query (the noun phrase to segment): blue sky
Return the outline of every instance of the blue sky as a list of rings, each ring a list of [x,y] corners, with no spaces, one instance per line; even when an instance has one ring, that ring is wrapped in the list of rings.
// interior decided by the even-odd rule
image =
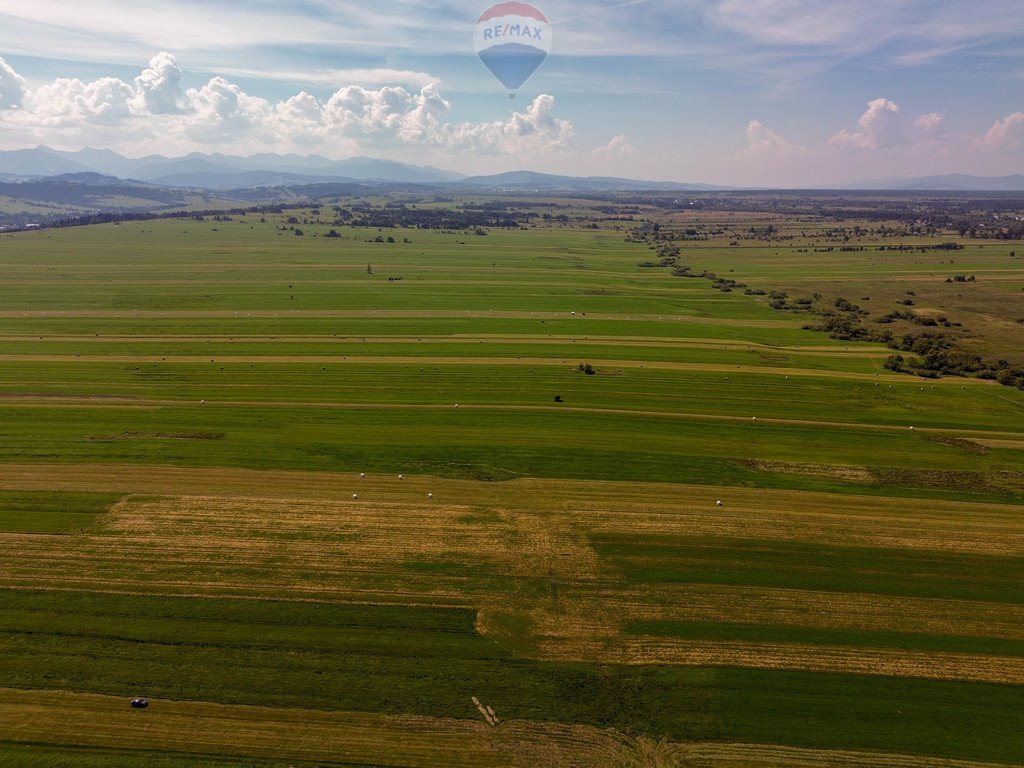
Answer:
[[[305,2],[153,0],[0,0],[0,150],[45,144],[64,149],[107,147],[128,154],[314,152],[335,158],[366,154],[478,173],[517,169],[734,184],[791,186],[955,172],[991,175],[1024,172],[1024,11],[1019,0],[609,0],[535,0],[552,23],[552,55],[512,102],[476,57],[472,44],[473,23],[491,2],[398,0]]]

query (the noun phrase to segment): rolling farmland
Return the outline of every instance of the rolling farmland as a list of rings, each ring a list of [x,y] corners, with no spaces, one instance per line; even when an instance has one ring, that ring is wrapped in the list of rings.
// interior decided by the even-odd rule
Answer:
[[[651,251],[576,200],[578,221],[487,232],[336,227],[306,209],[220,221],[177,218],[0,235],[0,763],[33,766],[804,766],[986,767],[1024,762],[1024,391],[977,378],[924,379],[884,368],[890,348],[802,329],[808,318],[770,308],[768,300],[643,266]],[[991,354],[1019,354],[1021,265],[1004,242],[970,246],[954,257],[982,276],[978,303],[956,295],[933,257],[853,253],[818,253],[794,224],[792,241],[730,247],[728,235],[683,246],[685,262],[768,289],[834,292],[891,306],[913,282],[916,300],[963,319]],[[146,711],[127,707],[133,695],[151,699]]]

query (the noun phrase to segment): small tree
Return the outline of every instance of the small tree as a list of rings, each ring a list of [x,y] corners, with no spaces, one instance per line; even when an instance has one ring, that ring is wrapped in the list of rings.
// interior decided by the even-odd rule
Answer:
[[[888,370],[899,372],[904,370],[905,360],[903,356],[898,354],[895,354],[888,356],[883,365],[884,368]]]

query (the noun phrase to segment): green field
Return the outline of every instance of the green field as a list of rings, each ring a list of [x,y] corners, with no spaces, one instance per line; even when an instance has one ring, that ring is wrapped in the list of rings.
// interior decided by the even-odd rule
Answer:
[[[771,309],[766,299],[646,267],[648,246],[625,240],[631,224],[605,222],[586,201],[573,201],[575,221],[478,234],[424,230],[333,228],[306,210],[214,220],[147,221],[0,235],[0,765],[105,767],[126,766],[923,766],[1024,765],[1024,391],[975,378],[922,379],[882,367],[892,349],[802,329],[807,317]],[[792,240],[730,246],[732,230],[684,249],[683,261],[766,289],[837,294],[890,306],[911,282],[929,308],[962,315],[986,355],[1020,351],[1007,297],[1024,273],[996,242],[955,253],[956,269],[985,275],[973,304],[939,280],[944,253],[814,252],[819,232],[801,219]],[[139,694],[152,700],[145,712],[127,706]],[[286,228],[291,214],[302,220],[303,238]]]

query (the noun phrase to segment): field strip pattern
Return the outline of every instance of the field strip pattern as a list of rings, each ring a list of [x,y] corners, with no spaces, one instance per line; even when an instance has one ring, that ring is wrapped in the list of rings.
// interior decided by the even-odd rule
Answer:
[[[903,650],[891,651],[850,646],[804,645],[796,643],[750,643],[706,640],[692,641],[673,638],[629,638],[622,640],[609,651],[609,643],[603,638],[595,638],[592,645],[577,635],[569,642],[541,640],[541,653],[559,659],[642,665],[679,665],[701,667],[741,667],[755,669],[777,669],[946,680],[961,680],[1018,685],[1024,684],[1024,658],[969,654],[965,653],[949,654]]]
[[[388,764],[408,768],[666,768],[1003,768],[1006,764],[906,755],[733,743],[678,743],[628,738],[614,732],[584,726],[507,721],[494,728],[479,722],[435,718],[223,705],[194,702],[156,701],[147,712],[129,710],[123,698],[52,691],[23,691],[0,688],[0,755],[3,745],[77,745],[98,750],[113,750],[128,756],[135,753],[225,756],[237,759],[271,757],[276,759],[377,764],[382,744],[389,744]]]
[[[245,364],[256,363],[321,364],[399,364],[418,365],[437,364],[469,366],[553,366],[570,364],[566,358],[560,362],[551,357],[516,357],[403,356],[273,355],[216,355],[212,357],[199,355],[155,355],[0,354],[0,362],[13,363],[42,362],[71,363],[98,363],[107,362],[130,363],[158,363],[162,362],[189,363]],[[907,384],[906,377],[889,374],[884,376],[869,373],[763,366],[670,362],[666,361],[601,359],[601,366],[616,368],[648,368],[654,370],[722,372],[801,376],[812,376],[829,379],[874,380]],[[945,379],[935,383],[950,384]]]
[[[1024,764],[1024,398],[1014,385],[1022,346],[1012,295],[1022,273],[1012,244],[930,228],[874,215],[894,202],[861,198],[864,214],[831,215],[837,195],[815,196],[813,214],[761,199],[765,212],[692,211],[635,193],[617,200],[468,196],[448,200],[406,191],[365,198],[346,195],[304,207],[4,234],[0,250],[0,764],[119,766],[351,765],[420,768],[994,768]],[[466,213],[512,224],[475,229],[450,222]],[[132,695],[151,699],[144,712],[128,706]],[[979,278],[961,286],[953,270]]]
[[[803,627],[877,631],[889,621],[901,632],[916,630],[935,636],[973,634],[981,626],[986,637],[1024,640],[1024,610],[1019,605],[808,590],[657,584],[641,589],[608,586],[619,582],[618,565],[601,557],[589,542],[591,536],[703,538],[859,545],[999,557],[1024,553],[1020,519],[1000,505],[909,501],[904,528],[893,528],[892,518],[878,512],[874,498],[737,489],[729,508],[721,511],[708,499],[690,498],[678,487],[670,498],[653,487],[649,496],[626,494],[615,483],[512,482],[523,506],[512,505],[506,489],[428,478],[335,478],[347,488],[305,488],[307,498],[269,498],[237,492],[254,473],[220,472],[221,495],[128,496],[104,515],[99,526],[69,537],[0,534],[5,555],[0,582],[5,587],[125,591],[146,594],[200,594],[299,599],[397,602],[483,607],[479,626],[487,633],[495,610],[521,611],[537,627],[539,657],[592,662],[790,669],[1021,684],[1024,680],[1024,657],[901,649],[843,647],[830,644],[732,642],[630,635],[625,624],[635,620],[739,621]],[[219,473],[164,469],[165,481],[141,468],[133,479],[117,467],[105,467],[106,478],[72,476],[95,468],[69,467],[64,479],[72,487],[111,490],[147,483],[149,494],[217,478]],[[560,586],[563,601],[537,608],[534,597],[520,604],[519,592],[539,579]],[[6,480],[23,488],[32,484],[19,473]],[[436,500],[425,500],[424,487],[435,487]],[[277,475],[301,484],[303,473]],[[546,498],[544,513],[536,510],[539,496]],[[359,498],[344,498],[353,486]]]
[[[468,411],[495,412],[601,414],[632,417],[751,424],[751,417],[724,414],[590,407],[511,404],[493,404],[383,403],[304,401],[300,406],[311,409],[382,411],[447,411],[458,408]],[[294,401],[266,400],[204,399],[199,404],[193,399],[160,399],[137,397],[98,396],[70,397],[59,395],[0,394],[0,407],[65,408],[104,408],[137,410],[156,410],[167,406],[202,405],[211,407],[293,409],[297,406]],[[904,425],[770,417],[757,417],[757,422],[762,425],[828,427],[871,432],[903,432],[908,428]],[[997,447],[1015,449],[1022,445],[1013,439],[1024,433],[993,429],[985,430],[948,427],[920,427],[918,435],[936,435],[980,440],[1009,437]],[[863,468],[853,467],[844,470],[834,465],[799,465],[765,462],[749,462],[770,470],[807,474],[807,468],[818,467],[827,474],[863,476]],[[801,466],[805,470],[793,472]]]
[[[67,310],[55,311],[33,310],[0,310],[0,318],[54,318],[161,319],[232,319],[245,318],[268,319],[297,318],[301,319],[318,318],[461,318],[528,319],[565,319],[571,316],[569,312],[481,311],[477,312],[444,310],[285,310],[277,312],[261,311],[186,310],[166,311],[136,311],[114,312],[107,310]],[[699,323],[739,328],[791,329],[798,326],[798,322],[791,319],[743,319],[698,315],[674,315],[589,313],[586,318],[590,320],[618,321]]]
[[[582,508],[620,512],[671,513],[682,505],[714,509],[716,500],[727,497],[730,504],[767,511],[800,510],[876,516],[883,522],[887,514],[877,497],[761,488],[717,488],[697,485],[562,479],[521,478],[495,483],[409,474],[396,483],[396,477],[369,473],[365,479],[351,473],[187,467],[150,464],[91,464],[34,462],[30,463],[0,463],[0,488],[98,491],[140,495],[188,496],[200,490],[207,496],[321,500],[345,500],[354,492],[373,491],[373,501],[396,502],[421,501],[428,491],[435,492],[439,501],[530,509],[537,499],[543,499],[546,509],[573,512]],[[1015,521],[1019,513],[1012,507],[994,503],[900,499],[901,517],[959,515]],[[717,514],[729,508],[715,508]]]
[[[645,336],[585,335],[549,334],[539,337],[535,334],[462,334],[436,335],[427,334],[413,335],[394,334],[388,335],[343,333],[330,335],[268,334],[196,334],[190,335],[158,334],[124,334],[82,335],[48,334],[42,338],[47,342],[66,342],[87,344],[95,348],[96,344],[138,343],[149,344],[215,341],[219,344],[247,344],[318,343],[334,345],[343,342],[363,342],[375,344],[441,343],[470,345],[482,342],[533,345],[541,346],[585,341],[588,345],[675,349],[706,348],[763,352],[769,354],[799,354],[873,358],[892,351],[886,348],[861,345],[852,348],[829,345],[796,344],[790,345],[765,344],[726,339],[688,337],[667,339],[662,337]],[[37,342],[41,340],[39,334],[0,334],[0,341],[19,342]]]
[[[674,755],[683,761],[683,765],[694,768],[794,768],[1005,768],[1005,764],[912,756],[889,753],[882,755],[867,752],[803,749],[799,748],[752,744],[709,744],[672,745]]]

